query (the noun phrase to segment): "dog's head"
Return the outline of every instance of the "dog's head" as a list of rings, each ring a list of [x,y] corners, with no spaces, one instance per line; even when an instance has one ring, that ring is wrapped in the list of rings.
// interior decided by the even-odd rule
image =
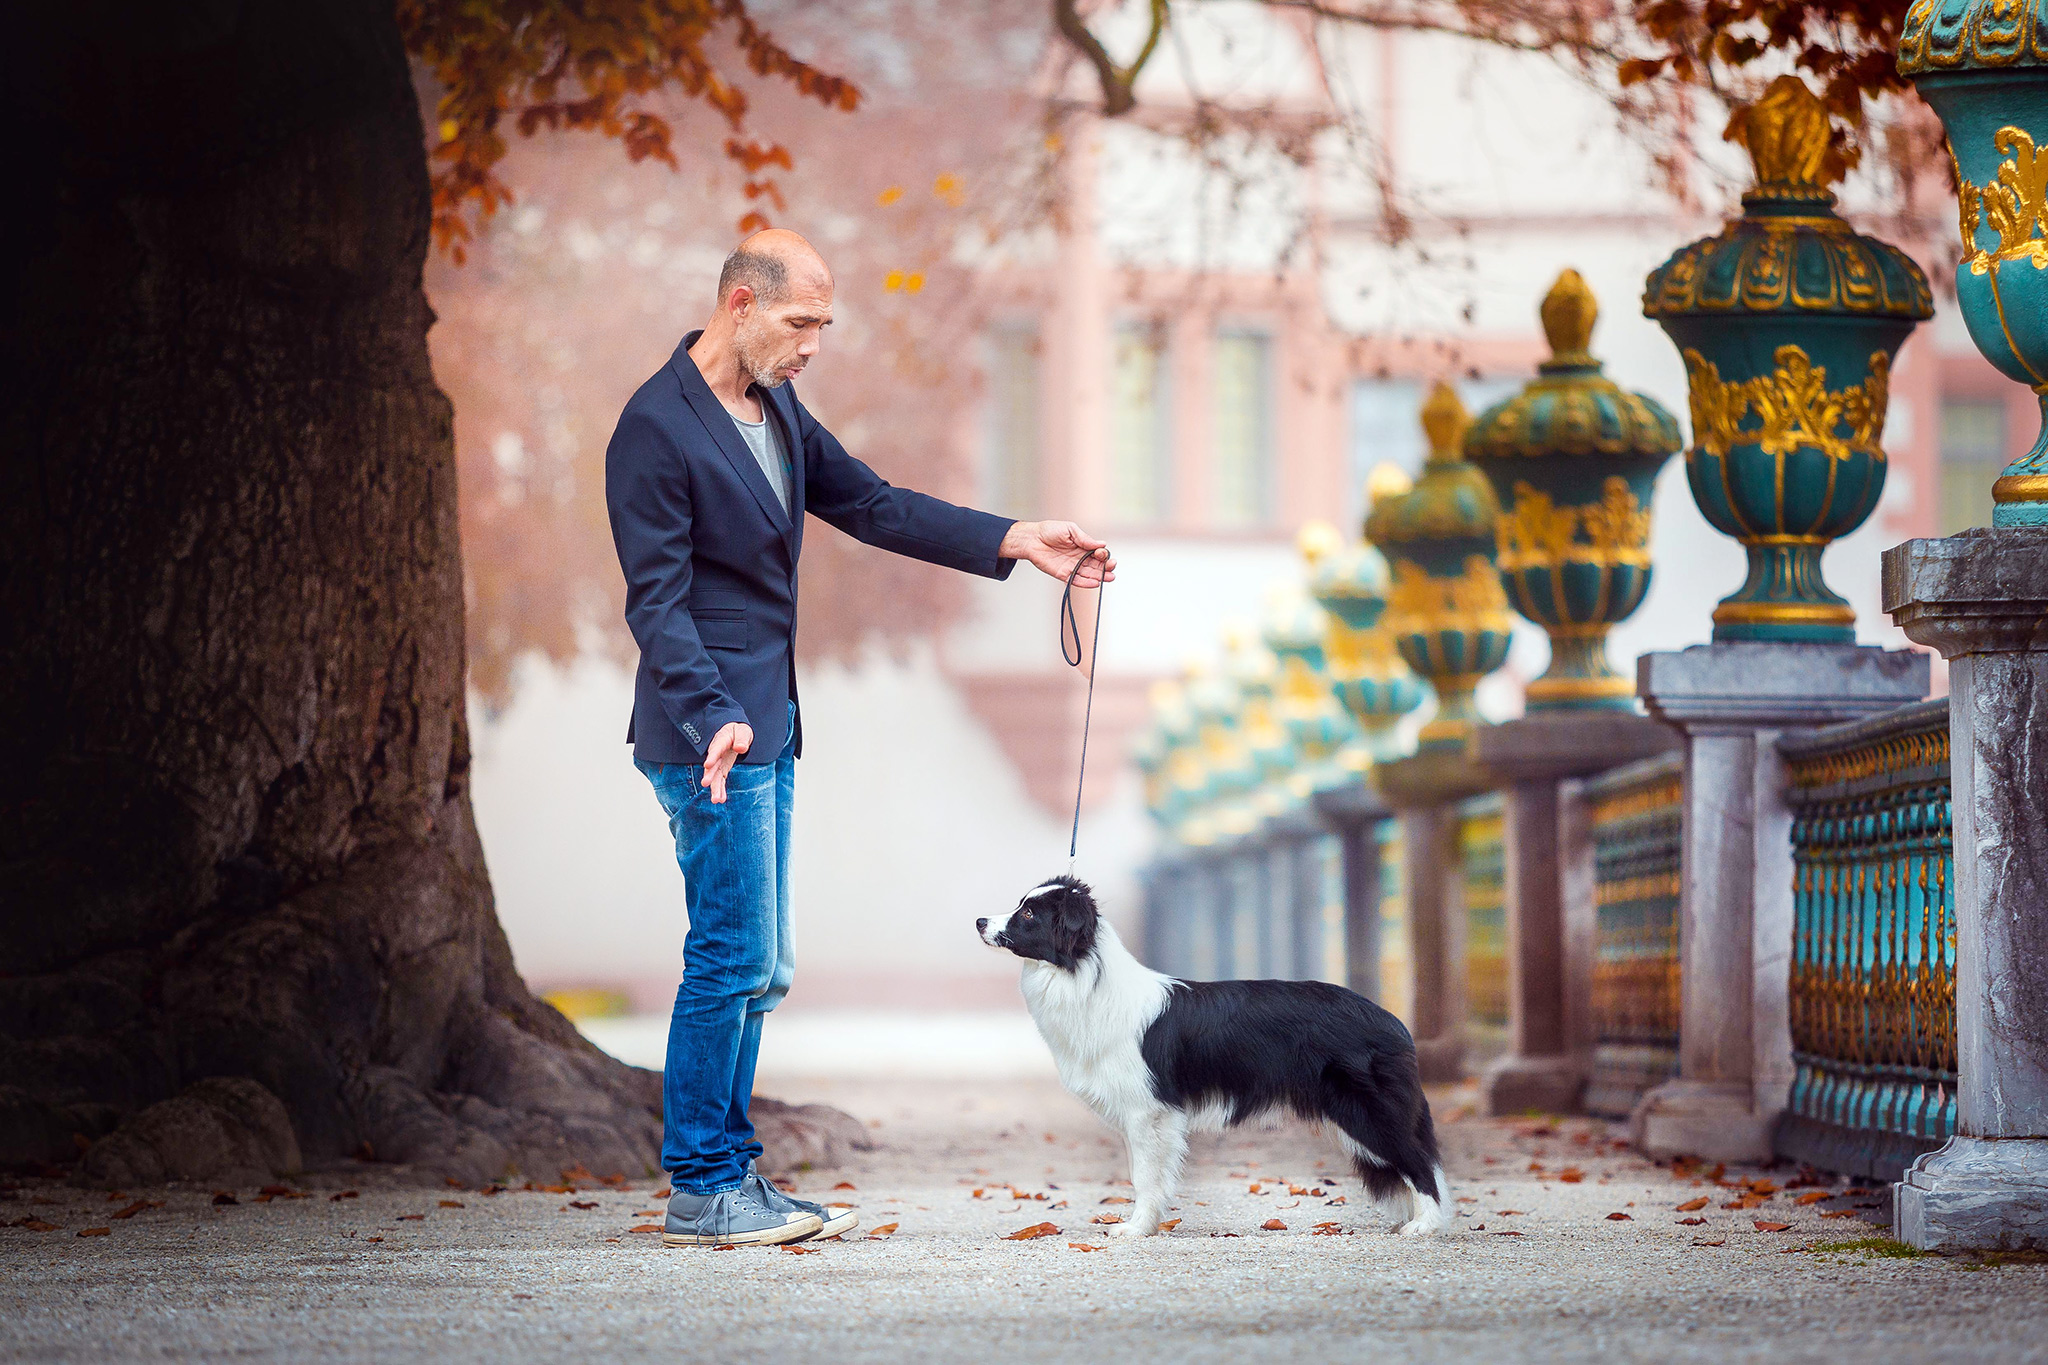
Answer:
[[[1009,914],[992,919],[979,919],[976,926],[984,942],[1027,959],[1042,961],[1071,972],[1095,950],[1099,912],[1089,886],[1070,876],[1061,876],[1045,881],[1026,894]]]

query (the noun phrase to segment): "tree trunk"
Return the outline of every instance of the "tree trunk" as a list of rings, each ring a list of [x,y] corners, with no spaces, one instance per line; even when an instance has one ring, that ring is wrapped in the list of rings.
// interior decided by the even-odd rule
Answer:
[[[39,148],[11,267],[7,432],[17,448],[0,474],[0,760],[0,1162],[73,1160],[89,1138],[209,1077],[252,1078],[281,1100],[307,1163],[366,1153],[473,1181],[583,1167],[637,1177],[658,1169],[659,1078],[603,1056],[522,985],[498,922],[471,812],[452,415],[429,369],[421,276],[430,219],[420,116],[389,0],[304,1],[157,19],[159,33],[56,32],[42,85],[15,94]],[[106,1158],[101,1175],[151,1171]]]

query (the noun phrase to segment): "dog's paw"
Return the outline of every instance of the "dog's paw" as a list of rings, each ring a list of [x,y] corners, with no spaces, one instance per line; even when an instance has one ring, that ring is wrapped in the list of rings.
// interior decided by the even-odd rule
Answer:
[[[1114,1238],[1135,1239],[1154,1235],[1158,1230],[1157,1223],[1126,1222],[1109,1227],[1109,1235]]]
[[[1396,1235],[1407,1237],[1428,1235],[1438,1231],[1438,1225],[1434,1219],[1418,1218],[1399,1225],[1393,1229]]]

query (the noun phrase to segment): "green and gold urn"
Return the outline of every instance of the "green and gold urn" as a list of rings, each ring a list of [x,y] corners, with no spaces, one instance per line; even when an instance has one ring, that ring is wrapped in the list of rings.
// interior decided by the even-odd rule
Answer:
[[[1681,444],[1676,422],[1662,406],[1607,379],[1588,348],[1598,311],[1595,297],[1578,272],[1566,269],[1541,303],[1540,316],[1552,354],[1521,392],[1481,413],[1464,439],[1465,458],[1488,476],[1503,505],[1497,533],[1499,570],[1515,610],[1550,634],[1551,667],[1526,688],[1528,710],[1633,709],[1634,681],[1615,671],[1607,658],[1606,635],[1640,605],[1651,581],[1650,539],[1652,494],[1658,471]]]
[[[1432,451],[1412,490],[1375,503],[1365,523],[1365,537],[1387,557],[1392,568],[1385,623],[1404,661],[1434,687],[1439,710],[1420,732],[1418,750],[1462,750],[1473,726],[1482,722],[1474,704],[1474,690],[1483,677],[1505,663],[1513,622],[1495,560],[1499,501],[1487,477],[1462,458],[1462,442],[1471,419],[1454,389],[1439,381],[1425,402],[1420,417]]]
[[[1422,684],[1401,657],[1383,618],[1392,579],[1384,557],[1368,544],[1345,545],[1333,530],[1312,544],[1305,530],[1300,543],[1310,562],[1309,592],[1325,613],[1323,642],[1326,674],[1330,688],[1357,725],[1357,737],[1340,751],[1336,763],[1349,776],[1360,776],[1371,764],[1400,757],[1397,729],[1401,719],[1421,705],[1425,695]]]
[[[1714,640],[1854,641],[1854,609],[1822,581],[1821,558],[1827,544],[1861,526],[1880,500],[1888,463],[1881,443],[1893,356],[1914,326],[1931,315],[1931,296],[1923,272],[1898,248],[1855,232],[1835,213],[1829,185],[1840,176],[1839,158],[1830,150],[1828,112],[1801,80],[1788,74],[1730,120],[1729,137],[1745,146],[1754,164],[1757,184],[1743,198],[1744,212],[1721,232],[1679,250],[1647,278],[1643,312],[1661,325],[1681,351],[1688,377],[1692,438],[1686,468],[1693,496],[1709,523],[1743,543],[1748,556],[1748,579],[1713,612]]]
[[[1897,65],[1941,119],[1946,129],[1958,187],[1961,252],[1955,271],[1957,299],[1974,343],[2001,373],[2032,388],[2043,407],[2043,429],[2030,450],[2005,469],[1993,485],[1993,526],[2048,526],[2048,0],[1915,0],[1902,26]]]

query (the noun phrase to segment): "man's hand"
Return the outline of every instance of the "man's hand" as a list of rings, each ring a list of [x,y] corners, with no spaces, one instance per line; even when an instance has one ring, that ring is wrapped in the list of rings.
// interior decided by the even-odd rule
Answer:
[[[1010,525],[998,552],[1002,558],[1027,560],[1049,576],[1064,582],[1079,559],[1088,559],[1074,580],[1076,587],[1094,588],[1114,579],[1115,562],[1103,543],[1088,536],[1074,523],[1066,521],[1020,522]]]
[[[701,785],[712,789],[711,801],[715,804],[723,804],[727,801],[726,780],[732,765],[750,749],[753,739],[751,727],[745,723],[733,722],[725,725],[717,732],[706,754]]]

